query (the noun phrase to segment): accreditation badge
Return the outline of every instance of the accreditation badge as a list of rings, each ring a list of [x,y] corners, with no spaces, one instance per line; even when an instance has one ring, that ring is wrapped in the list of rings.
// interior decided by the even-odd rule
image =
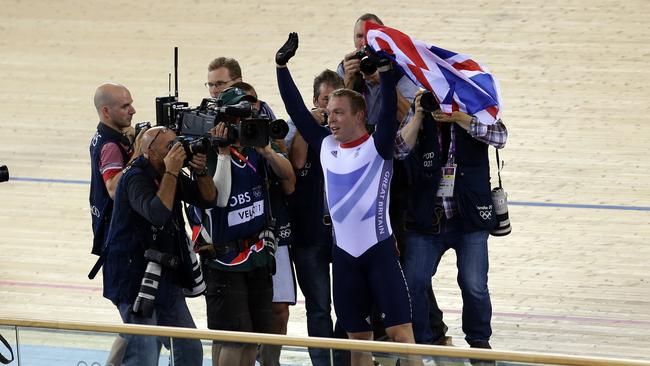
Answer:
[[[456,170],[457,164],[453,164],[451,165],[442,167],[442,177],[440,181],[438,190],[436,196],[439,197],[453,197],[454,190],[454,186]]]

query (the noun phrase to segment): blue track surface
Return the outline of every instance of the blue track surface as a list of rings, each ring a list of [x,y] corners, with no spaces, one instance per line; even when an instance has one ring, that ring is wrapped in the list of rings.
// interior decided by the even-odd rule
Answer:
[[[607,205],[579,204],[573,204],[549,202],[537,202],[515,201],[509,201],[508,204],[514,206],[548,207],[555,208],[567,208],[588,209],[611,210],[638,211],[650,211],[650,207],[640,206]],[[17,177],[11,177],[11,181],[39,183],[48,183],[86,185],[90,185],[90,181],[84,180],[49,179],[47,178]]]

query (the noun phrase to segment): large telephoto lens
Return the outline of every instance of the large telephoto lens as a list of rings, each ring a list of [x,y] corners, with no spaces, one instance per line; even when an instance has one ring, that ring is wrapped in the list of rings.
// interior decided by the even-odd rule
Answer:
[[[6,165],[2,165],[1,167],[0,165],[0,182],[4,182],[9,180],[9,173],[8,169]]]
[[[161,268],[160,264],[153,262],[149,262],[147,266],[141,283],[140,290],[137,296],[132,309],[134,313],[135,313],[148,318],[153,314],[157,290],[161,276]]]

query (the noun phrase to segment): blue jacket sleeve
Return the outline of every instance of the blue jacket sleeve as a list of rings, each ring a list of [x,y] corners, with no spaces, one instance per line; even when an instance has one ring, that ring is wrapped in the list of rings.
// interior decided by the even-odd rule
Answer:
[[[305,140],[311,148],[319,154],[323,139],[331,133],[328,129],[319,125],[305,105],[301,96],[293,80],[287,67],[277,67],[277,73],[278,87],[286,109],[293,122]]]
[[[379,154],[383,159],[388,160],[392,159],[394,152],[394,147],[395,139],[398,127],[398,122],[396,121],[397,103],[397,99],[395,78],[391,70],[380,73],[381,96],[382,95],[379,119],[376,123],[376,129],[373,135],[375,146]]]

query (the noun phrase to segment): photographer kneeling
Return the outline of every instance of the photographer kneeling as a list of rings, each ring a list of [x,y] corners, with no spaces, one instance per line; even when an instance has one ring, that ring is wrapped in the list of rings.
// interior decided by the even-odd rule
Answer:
[[[247,135],[263,136],[262,131],[252,132],[239,117],[228,116],[227,123],[218,123],[215,134],[221,138],[214,178],[220,193],[220,198],[212,209],[206,211],[194,208],[188,213],[188,219],[200,228],[201,235],[195,241],[200,248],[203,274],[207,285],[206,297],[208,329],[265,333],[273,333],[273,316],[272,309],[273,289],[272,276],[275,272],[275,249],[283,234],[276,229],[284,224],[277,205],[270,206],[274,200],[269,193],[269,182],[279,184],[285,194],[291,193],[295,184],[295,175],[288,159],[273,149],[266,136],[253,146],[247,144],[251,137]],[[213,365],[254,365],[257,347],[251,344],[215,343],[213,345]],[[220,93],[217,101],[220,106],[232,106],[244,101],[254,102],[252,98],[239,88],[229,88]]]
[[[210,207],[216,198],[216,191],[213,181],[207,174],[205,154],[199,154],[189,157],[181,144],[174,142],[176,135],[173,131],[164,127],[155,127],[146,131],[142,137],[142,156],[133,159],[124,171],[116,190],[114,208],[107,241],[106,261],[103,267],[104,295],[117,306],[124,323],[196,328],[185,300],[184,290],[193,288],[192,262],[182,212],[181,200],[202,207]],[[168,347],[165,340],[152,336],[122,335],[128,342],[123,365],[157,365],[162,341]],[[201,365],[203,358],[200,340],[174,339],[174,363],[178,365]],[[181,170],[186,160],[195,179],[185,176]]]

